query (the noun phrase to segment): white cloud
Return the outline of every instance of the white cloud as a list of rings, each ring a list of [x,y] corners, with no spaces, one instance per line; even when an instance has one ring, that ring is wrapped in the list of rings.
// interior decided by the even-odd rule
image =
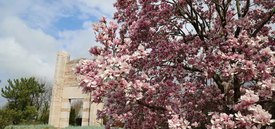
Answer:
[[[29,7],[30,4],[31,6],[31,0],[22,0],[18,1],[18,0],[17,1],[13,0],[1,0],[0,3],[0,13],[2,18],[8,16],[12,16],[21,14],[25,10]]]
[[[27,77],[34,76],[47,82],[52,82],[53,80],[55,65],[54,67],[57,51],[61,48],[62,43],[57,40],[53,37],[47,34],[40,29],[31,28],[24,23],[20,18],[16,17],[7,17],[0,21],[0,77],[1,83],[0,88],[7,84],[6,79],[13,79],[23,77]],[[5,102],[0,96],[0,105]]]
[[[112,17],[112,15],[115,10],[115,7],[114,9],[113,5],[115,2],[115,0],[77,0],[80,2],[75,6],[79,6],[77,7],[82,11],[80,12],[84,12],[83,13],[82,17],[83,16],[87,15],[90,16],[102,17],[102,13],[104,16],[111,17]]]
[[[61,40],[59,41],[66,43],[65,46],[65,50],[70,53],[71,53],[71,57],[76,58],[78,58],[85,57],[85,58],[89,56],[88,51],[88,49],[92,46],[93,42],[92,31],[88,30],[77,30],[75,31],[68,31],[60,32],[60,36]]]
[[[7,18],[1,22],[0,23],[0,29],[1,29],[0,33],[0,37],[12,37],[23,46],[26,51],[27,51],[40,56],[42,60],[46,60],[51,62],[51,64],[54,60],[48,58],[52,57],[56,54],[53,54],[58,50],[61,43],[51,36],[45,33],[40,29],[34,29],[27,26],[21,19],[14,17],[10,17],[8,18]]]
[[[53,0],[35,0],[37,1],[29,0],[4,0],[0,2],[0,13],[2,18],[9,16],[18,16],[24,19],[27,25],[45,30],[57,29],[52,24],[62,18],[71,16],[72,15],[78,15],[74,18],[79,18],[84,20],[93,17],[93,18],[97,17],[99,18],[102,16],[112,17],[112,15],[115,10],[113,6],[114,0],[57,0],[59,1]]]
[[[45,78],[49,79],[52,79],[53,72],[52,68],[54,67],[49,64],[50,63],[43,62],[39,56],[30,52],[20,45],[21,44],[15,40],[17,39],[11,38],[4,38],[0,39],[0,61],[1,73],[8,73],[13,74],[13,78],[25,76],[37,76],[41,78],[47,77]]]
[[[14,78],[30,76],[36,76],[40,78],[44,78],[48,81],[52,81],[56,54],[60,47],[62,43],[57,40],[51,36],[45,33],[40,29],[34,29],[29,27],[20,19],[16,17],[8,17],[1,21],[0,22],[0,71],[1,79]],[[1,77],[5,75],[9,77]]]
[[[65,31],[59,32],[60,42],[65,43],[65,50],[69,52],[70,53],[72,58],[85,58],[90,57],[88,51],[91,46],[101,45],[95,41],[95,36],[91,26],[92,24],[93,23],[88,21],[83,23],[83,29],[71,31]]]
[[[115,0],[61,0],[57,1],[39,0],[35,1],[31,0],[0,0],[0,56],[0,80],[2,81],[0,87],[1,89],[6,83],[6,79],[12,79],[21,77],[36,76],[43,79],[46,81],[52,81],[55,67],[55,63],[57,51],[64,50],[69,52],[72,58],[89,57],[88,49],[92,46],[96,45],[94,35],[90,25],[92,21],[87,21],[84,19],[91,20],[90,17],[96,17],[98,18],[104,15],[110,17],[114,11],[113,4]],[[58,27],[53,24],[61,18],[72,16],[76,18],[81,18],[83,20],[83,26],[76,30],[58,30]],[[56,35],[49,34],[47,30],[54,30]],[[0,96],[0,106],[3,102],[3,100]]]

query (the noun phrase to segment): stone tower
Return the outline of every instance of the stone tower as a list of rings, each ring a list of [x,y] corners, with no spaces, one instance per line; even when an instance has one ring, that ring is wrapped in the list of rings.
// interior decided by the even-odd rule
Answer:
[[[83,126],[94,125],[98,125],[102,124],[102,120],[96,120],[96,113],[98,109],[102,109],[103,104],[97,104],[91,103],[91,100],[90,95],[86,94],[83,93],[81,88],[78,85],[78,83],[75,75],[73,69],[79,61],[81,59],[75,60],[70,60],[70,55],[66,52],[58,52],[57,56],[55,73],[54,78],[54,83],[52,89],[52,95],[50,108],[49,123],[51,125],[58,128],[63,128],[69,126],[69,117],[71,105],[71,99],[81,99],[83,102],[82,117],[82,121],[81,125]]]

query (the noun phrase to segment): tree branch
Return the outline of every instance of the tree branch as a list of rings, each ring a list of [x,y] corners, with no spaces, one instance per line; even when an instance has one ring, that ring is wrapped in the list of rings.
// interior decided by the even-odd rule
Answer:
[[[144,106],[154,111],[155,110],[166,111],[166,108],[152,105],[147,104],[139,100],[137,100],[137,104]]]
[[[203,71],[197,68],[193,67],[189,67],[185,65],[181,66],[186,70],[194,72],[203,72]],[[177,66],[173,65],[174,66],[166,65],[160,65],[163,66],[169,66],[173,68],[177,68]]]
[[[272,11],[271,9],[271,11],[267,13],[266,17],[260,22],[262,23],[255,23],[259,25],[258,26],[257,25],[255,30],[251,35],[251,37],[256,37],[257,34],[262,28],[271,18],[275,13],[275,9],[274,7]]]
[[[240,1],[238,0],[236,0],[236,5],[238,18],[242,17],[241,16],[240,7]]]
[[[224,8],[216,1],[214,1],[215,5],[215,8],[220,18],[223,29],[224,28],[226,24],[225,22],[226,22],[225,16],[223,16],[223,12],[225,11],[221,10],[222,9]]]
[[[261,100],[255,103],[262,105],[267,103],[271,103],[273,106],[272,102],[273,103],[275,104],[275,101],[273,100],[274,101],[270,100]]]
[[[190,23],[191,23],[198,35],[201,40],[204,40],[204,37],[207,37],[203,34],[205,27],[206,21],[202,17],[195,9],[192,5],[192,1],[188,0],[187,3],[187,4],[190,8],[190,11],[182,9],[176,2],[175,0],[174,3],[176,7],[179,12],[180,16],[181,16],[187,21]],[[202,23],[200,23],[199,18],[202,20]]]
[[[244,9],[244,11],[242,15],[242,17],[245,17],[246,15],[249,10],[250,2],[250,0],[247,0],[246,5]]]
[[[220,79],[219,75],[215,74],[213,77],[213,79],[216,83],[219,89],[220,89],[223,95],[224,91],[225,93],[224,88],[222,84],[221,77]]]
[[[240,20],[241,17],[245,17],[249,10],[250,2],[250,0],[247,0],[244,10],[243,14],[241,14],[240,5],[239,0],[237,0],[236,3],[238,17]],[[234,35],[236,39],[238,37],[240,32],[242,28],[238,26],[235,32],[235,35]]]
[[[234,101],[235,103],[238,102],[239,97],[240,99],[240,93],[241,95],[240,91],[240,87],[241,87],[239,80],[236,75],[234,75],[234,79],[233,83],[234,89]]]
[[[184,69],[187,70],[195,72],[203,72],[203,71],[196,68],[192,67],[183,66]]]

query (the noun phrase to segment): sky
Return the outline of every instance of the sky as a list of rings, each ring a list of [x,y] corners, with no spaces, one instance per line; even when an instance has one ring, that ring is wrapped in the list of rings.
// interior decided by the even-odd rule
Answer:
[[[81,58],[89,58],[88,49],[92,46],[99,45],[95,41],[93,30],[91,25],[99,20],[103,16],[111,19],[115,10],[113,6],[114,0],[0,0],[0,81],[0,89],[7,85],[7,79],[14,79],[24,77],[29,77],[34,76],[48,83],[52,83],[54,74],[56,57],[58,51],[65,51],[69,53],[72,59]],[[3,97],[0,97],[0,106],[4,105],[6,101]]]

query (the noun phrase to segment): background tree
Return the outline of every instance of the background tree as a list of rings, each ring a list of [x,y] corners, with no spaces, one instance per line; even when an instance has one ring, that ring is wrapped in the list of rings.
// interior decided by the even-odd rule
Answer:
[[[8,79],[8,85],[4,87],[1,91],[3,97],[7,99],[8,102],[6,106],[2,111],[5,112],[5,111],[10,112],[17,112],[8,115],[12,118],[8,120],[10,120],[12,124],[29,123],[38,123],[43,122],[41,118],[42,117],[46,117],[45,115],[47,114],[49,106],[48,107],[49,99],[46,99],[46,96],[49,95],[45,85],[45,83],[40,83],[33,77],[29,78],[26,78],[16,79],[12,81]]]
[[[126,0],[118,0],[115,4],[117,11],[114,16],[119,24],[112,21],[108,23],[104,17],[99,23],[94,25],[97,40],[103,46],[90,48],[90,53],[98,57],[92,60],[83,60],[77,68],[78,75],[84,90],[92,94],[93,102],[105,104],[103,110],[98,113],[100,119],[108,116],[107,127],[112,126],[118,120],[125,123],[124,128],[264,128],[272,123],[271,117],[274,119],[275,83],[275,65],[274,48],[275,44],[274,25],[275,2],[271,0]]]
[[[9,110],[5,107],[4,107],[0,109],[0,129],[3,129],[7,126],[13,124],[13,121],[15,117],[16,119],[17,112],[14,110]]]
[[[82,100],[73,100],[73,99],[69,102],[71,102],[71,107],[69,120],[69,124],[72,125],[77,125],[77,126],[81,125],[82,114],[82,110],[83,106],[82,108],[83,103]],[[80,118],[80,124],[78,121]]]
[[[40,104],[41,106],[39,110],[38,119],[38,121],[44,124],[47,124],[49,119],[49,117],[50,103],[52,92],[52,87],[47,86],[45,87],[45,91],[42,95],[41,93],[40,99],[39,99],[41,104]]]
[[[76,110],[73,108],[71,108],[70,112],[69,121],[69,125],[76,125],[76,121],[77,115]]]

